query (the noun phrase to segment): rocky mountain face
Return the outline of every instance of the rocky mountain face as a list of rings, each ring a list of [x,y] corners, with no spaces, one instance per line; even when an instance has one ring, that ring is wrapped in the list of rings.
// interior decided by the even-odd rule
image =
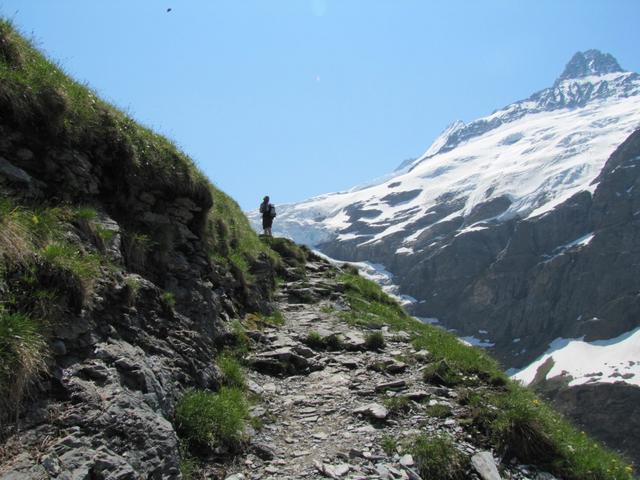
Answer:
[[[571,375],[575,384],[603,385],[611,393],[636,390],[640,376],[636,336],[631,334],[638,326],[638,203],[637,164],[639,159],[640,81],[636,73],[623,71],[612,56],[593,50],[576,53],[553,86],[468,124],[458,122],[449,127],[420,158],[380,184],[341,193],[325,195],[297,204],[280,207],[277,229],[338,259],[378,263],[392,273],[401,293],[415,298],[410,310],[418,316],[438,319],[441,325],[476,343],[486,347],[512,372],[526,368],[544,354],[556,358],[556,370]],[[584,344],[616,351],[616,341],[627,333],[632,343],[614,369],[601,368],[607,360],[588,362],[581,372],[557,361],[563,352],[553,352],[563,339],[580,339]],[[639,451],[613,427],[604,438],[629,452]],[[624,407],[611,408],[607,425],[616,426],[625,416]],[[587,427],[598,433],[607,428],[595,423]],[[623,381],[629,388],[617,389],[608,384]],[[569,411],[578,404],[567,401],[562,408]],[[572,394],[555,395],[560,403]]]

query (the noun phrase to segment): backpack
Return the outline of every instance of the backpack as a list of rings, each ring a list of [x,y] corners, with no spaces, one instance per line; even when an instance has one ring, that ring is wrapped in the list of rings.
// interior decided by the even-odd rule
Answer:
[[[276,216],[276,210],[274,205],[273,204],[269,204],[268,209],[269,215],[271,218],[275,218]]]

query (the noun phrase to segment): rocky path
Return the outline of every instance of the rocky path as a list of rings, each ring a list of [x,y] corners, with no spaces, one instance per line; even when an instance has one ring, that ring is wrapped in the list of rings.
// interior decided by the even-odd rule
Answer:
[[[457,403],[458,393],[452,389],[425,384],[420,376],[429,352],[413,350],[407,333],[382,330],[386,345],[379,351],[366,350],[365,339],[369,332],[350,326],[337,315],[347,307],[328,276],[328,265],[321,263],[309,263],[306,280],[286,283],[279,293],[276,304],[286,320],[283,326],[258,332],[250,332],[258,347],[250,359],[249,388],[262,399],[251,411],[262,427],[257,428],[247,453],[237,459],[227,479],[304,479],[334,478],[357,479],[420,479],[413,458],[401,450],[403,441],[420,433],[447,433],[456,439],[456,447],[471,457],[478,473],[468,478],[499,479],[491,453],[482,453],[471,443],[459,421],[465,409]],[[325,343],[342,347],[334,350],[309,348],[307,338],[310,332],[317,332]],[[526,468],[513,466],[502,478],[532,478]]]

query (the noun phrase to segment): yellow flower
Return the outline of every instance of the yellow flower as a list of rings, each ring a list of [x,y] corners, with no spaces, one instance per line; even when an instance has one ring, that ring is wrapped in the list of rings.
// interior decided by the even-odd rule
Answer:
[[[33,224],[36,224],[36,226],[39,222],[39,220],[37,216],[35,215],[33,215],[31,219]]]

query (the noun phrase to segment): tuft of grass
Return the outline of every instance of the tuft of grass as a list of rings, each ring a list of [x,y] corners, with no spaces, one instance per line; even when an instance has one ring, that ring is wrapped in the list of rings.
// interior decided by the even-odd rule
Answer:
[[[390,414],[396,416],[407,413],[411,410],[411,403],[410,399],[404,396],[395,396],[387,398],[383,402],[385,407],[386,407]]]
[[[397,440],[393,437],[389,435],[386,435],[381,438],[381,446],[386,455],[393,456],[397,452],[398,446]]]
[[[317,350],[324,349],[325,345],[322,336],[316,331],[310,331],[304,341],[305,344],[310,347]]]
[[[237,448],[242,439],[242,433],[249,416],[248,404],[242,391],[234,387],[222,387],[216,394],[203,390],[187,390],[176,405],[175,419],[178,430],[182,437],[188,441],[190,445],[199,445],[214,448],[219,446],[231,449]]]
[[[181,475],[184,480],[194,480],[197,473],[199,469],[199,464],[197,460],[191,453],[189,449],[188,443],[184,441],[179,441],[179,453],[180,461],[179,466]]]
[[[262,321],[266,324],[270,326],[276,327],[277,326],[283,326],[285,322],[284,318],[281,312],[276,310],[275,312],[270,315],[262,317]]]
[[[55,267],[68,271],[81,281],[86,292],[91,290],[100,272],[100,259],[96,254],[82,252],[80,249],[68,243],[58,242],[51,242],[41,249],[39,253],[44,260]]]
[[[8,313],[0,305],[0,393],[1,391],[0,401],[0,420],[12,411],[17,412],[19,404],[32,381],[42,372],[46,370],[47,346],[42,334],[40,323],[25,315],[18,313]]]
[[[279,327],[284,325],[285,321],[283,316],[280,311],[276,310],[271,315],[266,315],[259,313],[253,313],[247,314],[243,320],[243,323],[250,329],[257,329],[261,330],[267,327]]]
[[[236,319],[231,322],[231,334],[232,342],[231,348],[236,356],[244,356],[250,349],[251,345],[251,341],[246,332],[245,328],[240,321]]]
[[[174,308],[176,304],[176,300],[175,295],[171,292],[165,292],[161,294],[161,301],[167,306],[171,308]]]
[[[430,417],[441,418],[446,418],[452,416],[452,410],[450,406],[442,404],[437,404],[427,407],[426,412]]]
[[[381,332],[372,332],[367,334],[365,340],[365,349],[372,351],[378,351],[383,350],[386,344],[384,337]]]
[[[467,471],[469,461],[467,457],[455,448],[451,439],[445,435],[430,437],[426,435],[420,435],[414,439],[410,449],[417,466],[418,472],[422,478],[430,478],[442,480],[463,480],[467,478]]]
[[[234,356],[227,351],[217,357],[216,362],[222,373],[224,385],[241,389],[246,389],[246,378],[242,367],[235,356]]]
[[[316,350],[323,350],[338,351],[343,349],[344,345],[340,335],[334,334],[322,337],[319,332],[315,331],[310,331],[304,341],[307,346]]]
[[[446,360],[442,359],[440,361],[427,365],[423,371],[423,380],[428,383],[450,387],[460,384],[462,380],[460,373],[454,368],[452,368]]]
[[[84,206],[76,208],[74,213],[74,217],[79,220],[94,221],[97,219],[98,215],[97,210],[92,207]]]

